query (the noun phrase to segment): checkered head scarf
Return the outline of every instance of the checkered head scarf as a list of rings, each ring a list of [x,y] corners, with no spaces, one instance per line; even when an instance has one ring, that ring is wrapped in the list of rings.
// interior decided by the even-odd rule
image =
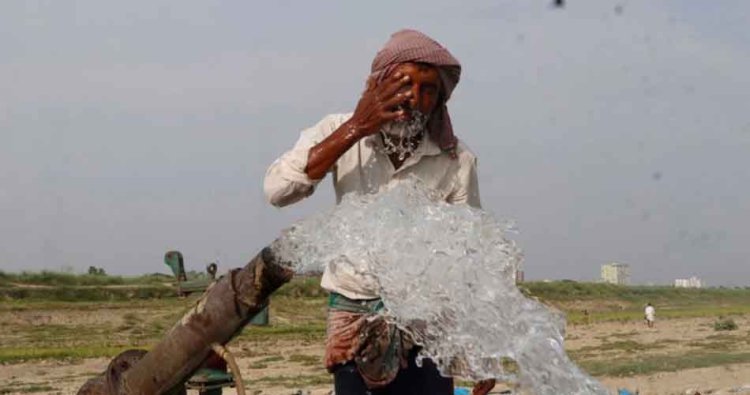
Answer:
[[[449,152],[454,157],[457,143],[446,104],[460,79],[461,67],[459,61],[452,56],[450,52],[436,41],[421,32],[414,30],[405,29],[394,33],[389,40],[374,58],[371,69],[372,75],[378,83],[391,74],[399,64],[410,62],[426,63],[434,66],[438,69],[442,84],[442,89],[440,99],[428,122],[429,137],[444,151]]]

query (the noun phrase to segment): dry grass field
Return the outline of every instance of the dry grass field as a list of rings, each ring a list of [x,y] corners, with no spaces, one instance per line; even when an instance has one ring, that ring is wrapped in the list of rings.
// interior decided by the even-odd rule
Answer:
[[[750,290],[725,290],[683,291],[666,288],[630,287],[626,288],[561,282],[552,284],[534,283],[523,285],[526,292],[567,313],[569,320],[566,348],[576,362],[611,388],[638,389],[641,394],[750,393]],[[104,297],[88,289],[81,301],[76,296],[74,284],[63,295],[52,285],[36,284],[37,291],[20,295],[18,288],[36,286],[6,282],[2,302],[0,306],[0,394],[72,394],[89,378],[104,369],[110,357],[124,349],[138,347],[147,348],[156,342],[178,317],[195,302],[197,296],[181,299],[160,291],[112,293],[109,287],[122,285],[101,285]],[[302,390],[315,394],[328,394],[331,388],[330,377],[322,367],[325,309],[325,295],[317,286],[316,279],[299,279],[286,286],[272,298],[271,326],[246,328],[230,347],[239,362],[249,394],[292,394]],[[647,328],[642,321],[641,308],[648,300],[657,306],[657,322],[655,328]],[[737,328],[730,330],[721,324],[731,321]]]

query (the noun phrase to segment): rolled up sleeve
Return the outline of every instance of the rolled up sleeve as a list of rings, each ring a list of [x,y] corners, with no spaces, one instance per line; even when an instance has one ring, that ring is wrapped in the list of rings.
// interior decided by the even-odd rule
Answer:
[[[264,179],[264,193],[268,202],[277,207],[282,207],[294,203],[311,195],[314,191],[316,186],[321,180],[314,180],[308,177],[305,171],[307,164],[310,149],[328,136],[342,123],[339,116],[329,115],[314,126],[301,132],[300,136],[295,146],[273,162],[267,170]]]
[[[452,204],[460,204],[465,203],[476,208],[481,208],[481,204],[480,199],[478,183],[477,166],[477,159],[472,155],[467,155],[467,157],[458,158],[461,162],[458,172],[454,191],[451,194],[447,201]]]

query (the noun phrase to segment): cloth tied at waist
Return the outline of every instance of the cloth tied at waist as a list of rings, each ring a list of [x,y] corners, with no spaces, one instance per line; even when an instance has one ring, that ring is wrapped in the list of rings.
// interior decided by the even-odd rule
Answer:
[[[354,361],[357,368],[368,388],[374,389],[385,386],[394,380],[400,368],[407,368],[409,351],[414,347],[413,341],[407,333],[399,329],[382,314],[384,307],[382,299],[358,300],[349,299],[340,294],[332,292],[329,297],[325,362],[326,368],[331,372],[339,365]]]

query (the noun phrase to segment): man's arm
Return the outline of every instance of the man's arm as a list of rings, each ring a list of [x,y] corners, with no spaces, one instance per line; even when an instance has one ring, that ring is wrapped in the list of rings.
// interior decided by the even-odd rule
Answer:
[[[310,148],[308,155],[307,164],[304,171],[311,180],[321,180],[325,175],[344,153],[348,150],[358,141],[362,138],[362,130],[357,127],[355,122],[350,119],[335,130],[332,134],[316,145]]]
[[[409,77],[396,73],[384,82],[376,85],[372,77],[368,81],[367,88],[360,99],[355,112],[347,121],[341,124],[340,119],[327,117],[314,127],[304,131],[294,148],[275,161],[267,170],[264,182],[264,192],[268,201],[274,206],[281,207],[294,203],[312,194],[316,185],[334,165],[343,154],[362,138],[377,132],[384,123],[404,117],[404,112],[397,107],[411,97],[411,91],[400,93],[401,87],[409,83]]]
[[[457,176],[455,188],[448,198],[448,203],[455,204],[465,203],[476,208],[481,208],[481,204],[480,199],[478,183],[477,166],[477,160],[474,155],[468,152],[463,152],[459,154],[460,167]]]
[[[321,180],[339,158],[358,141],[363,138],[378,132],[383,124],[404,117],[404,112],[397,106],[410,99],[411,91],[400,93],[401,87],[409,83],[409,77],[396,73],[383,83],[377,85],[372,77],[368,80],[367,87],[360,100],[352,117],[324,140],[310,149],[305,172],[310,179]]]
[[[313,126],[302,131],[293,148],[283,154],[268,167],[263,182],[264,193],[268,202],[277,207],[282,207],[296,202],[312,194],[319,180],[310,179],[305,172],[308,160],[309,149],[323,140],[334,131],[350,116],[341,114],[327,116]]]

